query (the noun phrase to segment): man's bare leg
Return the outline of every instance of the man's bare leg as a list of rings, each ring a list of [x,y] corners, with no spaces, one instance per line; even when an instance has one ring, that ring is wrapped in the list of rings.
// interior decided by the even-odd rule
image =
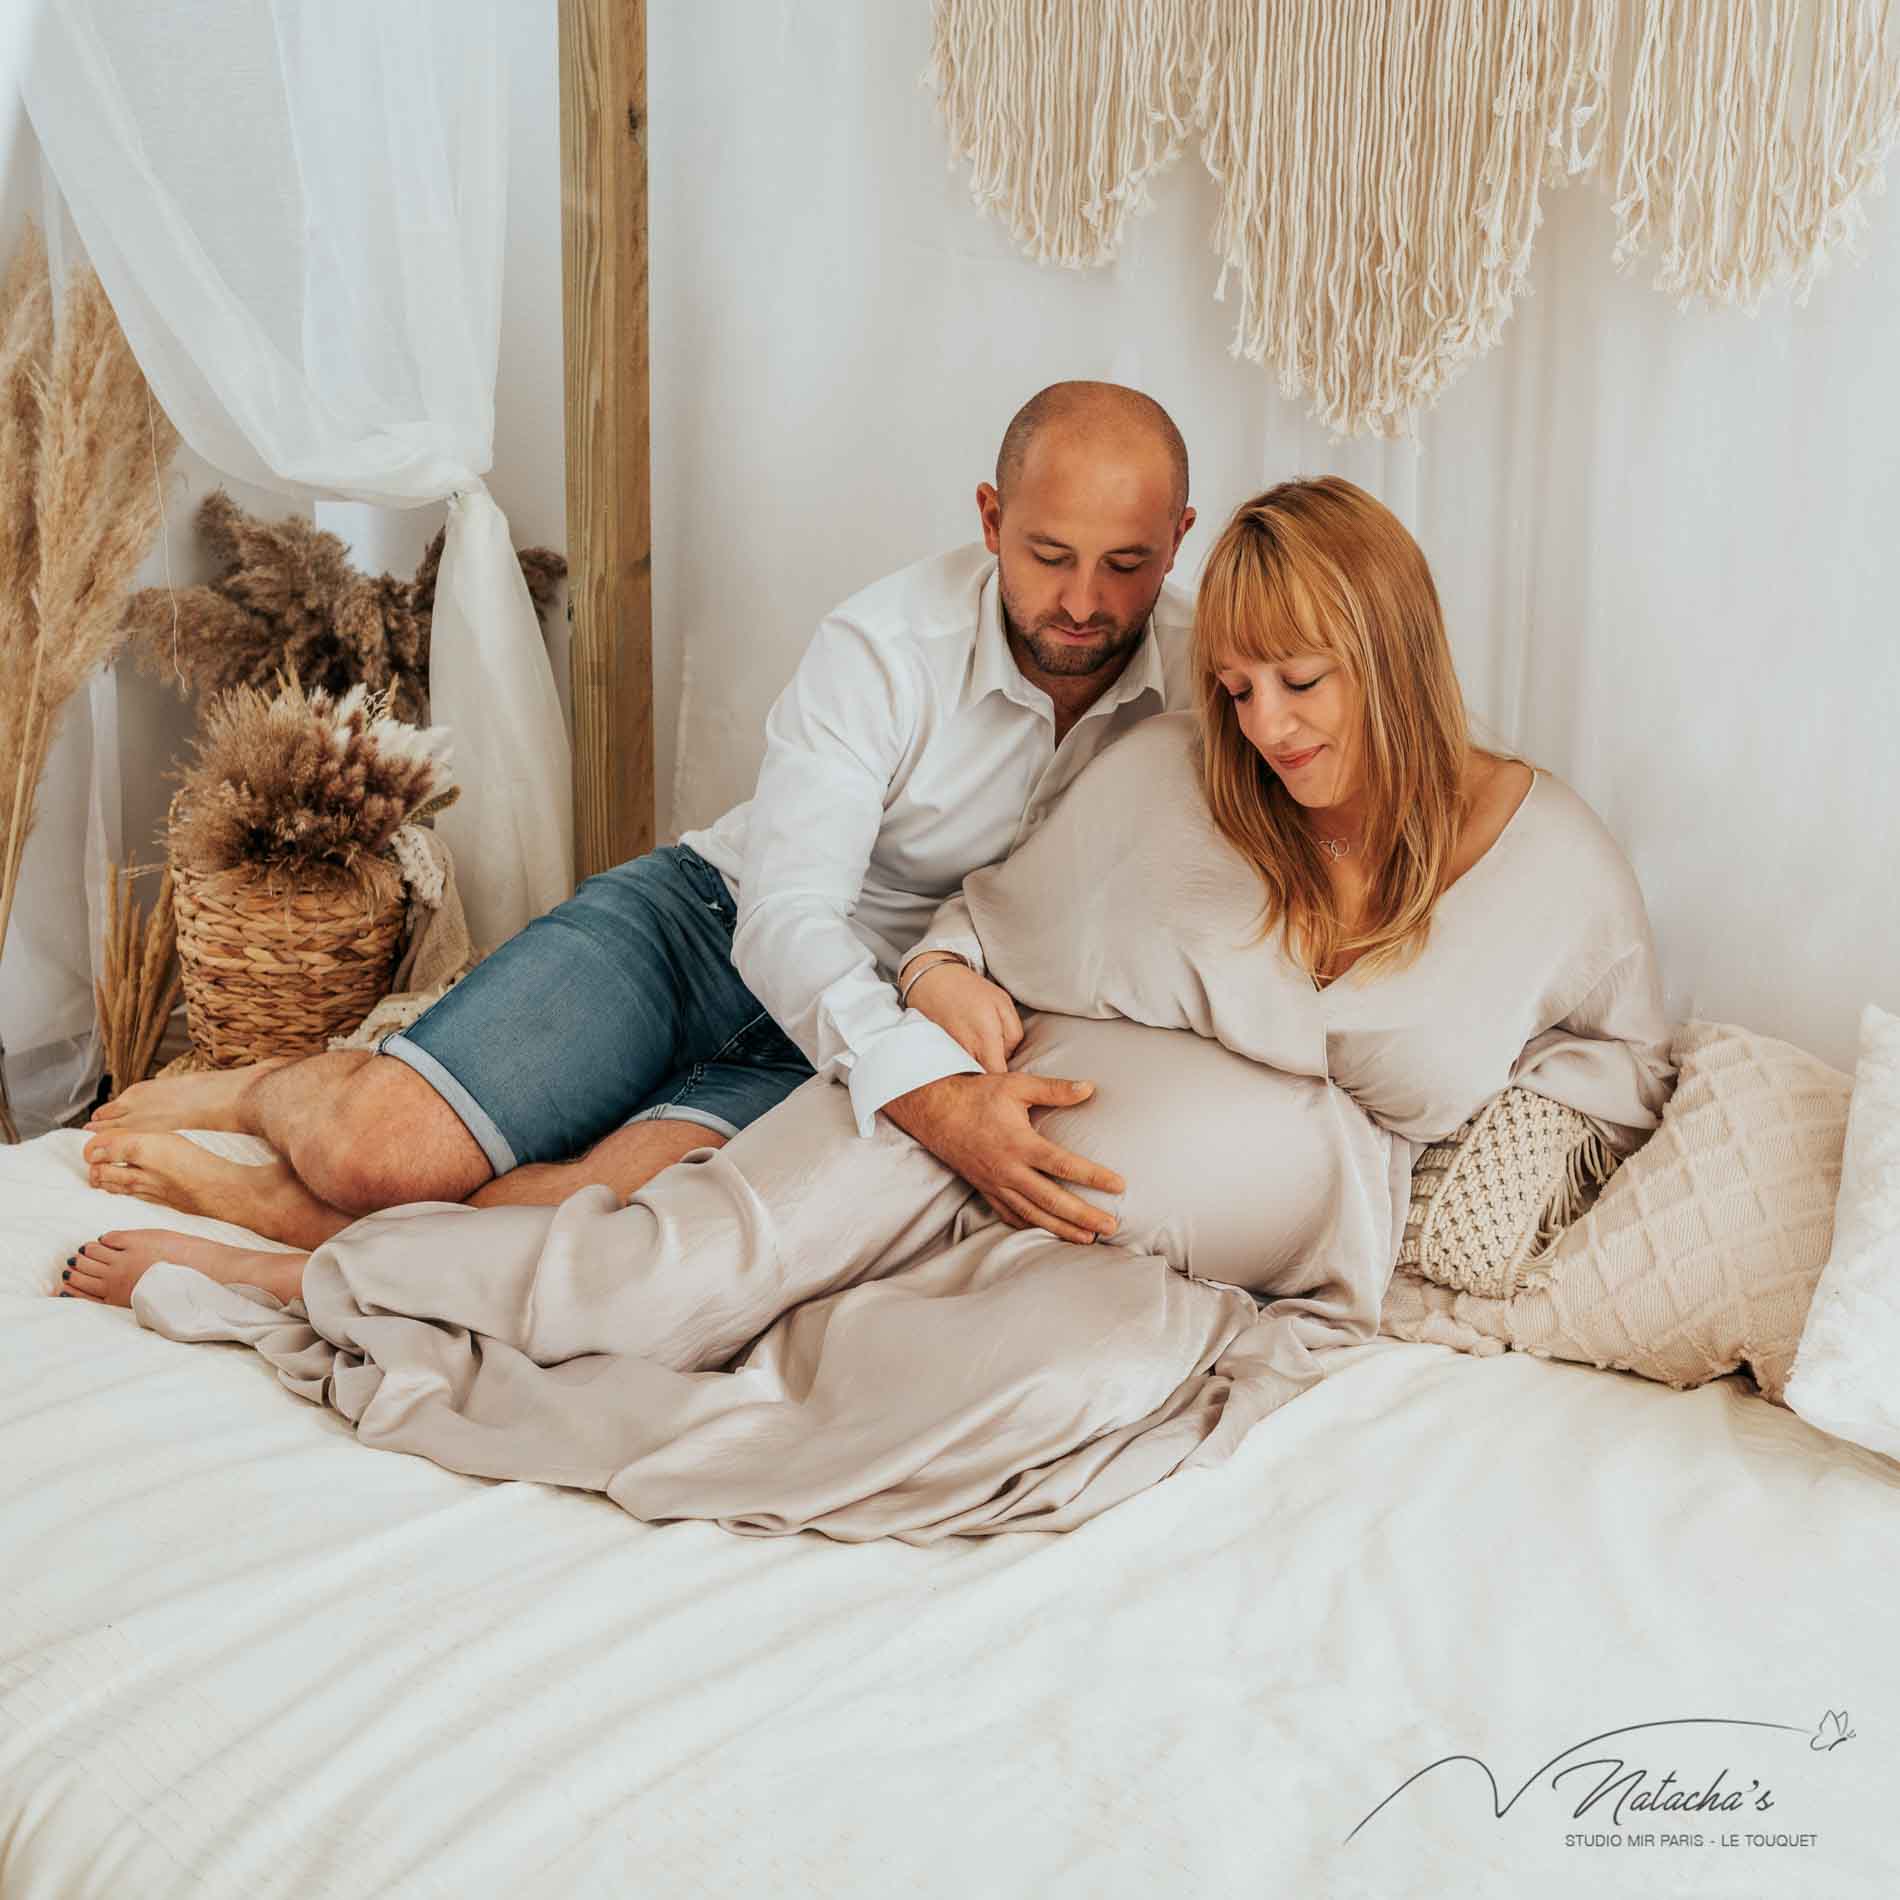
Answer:
[[[295,1246],[314,1247],[362,1214],[413,1201],[462,1201],[493,1175],[481,1148],[435,1089],[402,1062],[367,1051],[340,1051],[231,1073],[243,1082],[222,1105],[224,1127],[260,1137],[283,1159],[256,1167],[224,1161],[178,1133],[108,1130],[96,1133],[83,1151],[95,1186],[227,1220]]]
[[[472,1204],[555,1205],[583,1186],[602,1182],[624,1201],[659,1171],[696,1147],[722,1145],[724,1136],[691,1122],[652,1120],[627,1124],[573,1162],[529,1165],[496,1179],[478,1144],[431,1086],[398,1061],[349,1050],[253,1068],[226,1112],[238,1130],[266,1140],[284,1159],[254,1166],[224,1160],[179,1133],[106,1131],[94,1135],[84,1152],[93,1186],[185,1211],[225,1219],[296,1247],[312,1249],[365,1213],[405,1202],[470,1200]]]
[[[253,1165],[221,1159],[185,1135],[169,1133],[113,1134],[95,1135],[84,1151],[91,1186],[180,1211],[233,1222],[265,1237],[312,1250],[357,1217],[318,1200],[280,1158]]]
[[[563,1163],[524,1165],[493,1179],[468,1198],[471,1205],[556,1205],[583,1186],[601,1184],[612,1188],[623,1203],[658,1173],[696,1148],[723,1146],[727,1136],[692,1122],[658,1118],[630,1123],[610,1133],[579,1159]]]
[[[87,1132],[165,1132],[187,1128],[244,1133],[240,1112],[242,1100],[251,1084],[264,1073],[290,1064],[295,1058],[276,1058],[232,1070],[195,1072],[147,1080],[130,1086],[118,1097],[95,1110],[86,1125]]]
[[[67,1260],[56,1292],[66,1297],[128,1308],[138,1279],[158,1260],[192,1267],[223,1283],[256,1285],[286,1304],[301,1298],[302,1275],[310,1250],[289,1252],[243,1249],[165,1229],[107,1231]],[[628,1124],[612,1133],[574,1163],[523,1166],[495,1179],[471,1197],[471,1205],[555,1205],[581,1187],[598,1183],[611,1187],[623,1202],[664,1168],[696,1148],[722,1146],[728,1137],[695,1123],[656,1119]],[[160,1135],[127,1139],[179,1140],[183,1137]],[[340,1226],[352,1218],[330,1210]]]

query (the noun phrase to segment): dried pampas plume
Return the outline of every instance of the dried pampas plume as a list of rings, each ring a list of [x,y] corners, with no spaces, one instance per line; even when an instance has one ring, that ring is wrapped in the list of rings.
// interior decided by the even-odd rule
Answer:
[[[0,287],[0,948],[4,947],[43,768],[59,714],[80,683],[114,656],[126,637],[122,622],[126,591],[159,526],[161,476],[177,445],[177,432],[153,400],[96,274],[82,267],[70,280],[57,337],[45,246],[39,231],[30,225]],[[18,1138],[7,1109],[0,1069],[0,1136]]]
[[[198,512],[199,533],[219,573],[212,582],[180,590],[145,588],[125,603],[126,626],[141,662],[166,682],[204,697],[240,686],[268,688],[282,671],[292,671],[308,688],[341,695],[357,684],[388,694],[394,715],[420,723],[427,715],[427,682],[435,588],[444,535],[436,533],[413,579],[365,575],[352,565],[342,539],[303,518],[268,521],[245,512],[220,489],[205,497]],[[554,550],[532,547],[517,553],[537,616],[545,623],[568,563]]]
[[[132,899],[133,878],[154,867],[113,867],[111,872],[102,976],[94,985],[106,1066],[113,1098],[148,1075],[182,984],[177,964],[173,875],[165,866],[151,911],[144,913]]]
[[[440,810],[457,795],[449,776],[447,727],[418,728],[389,715],[387,692],[373,695],[359,685],[338,699],[321,690],[307,693],[293,676],[274,697],[248,685],[219,696],[206,711],[192,764],[180,774],[170,833],[173,862],[199,876],[242,869],[293,885],[341,882],[366,858],[382,855],[401,826]]]

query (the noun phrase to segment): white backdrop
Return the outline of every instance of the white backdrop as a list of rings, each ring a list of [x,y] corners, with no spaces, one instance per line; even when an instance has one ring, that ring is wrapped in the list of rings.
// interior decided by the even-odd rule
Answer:
[[[1609,205],[1593,185],[1549,197],[1528,300],[1493,351],[1423,420],[1418,445],[1335,441],[1228,349],[1235,310],[1212,301],[1214,193],[1196,159],[1175,166],[1113,267],[1088,274],[1035,266],[972,206],[920,77],[929,54],[928,0],[660,0],[650,8],[655,586],[663,834],[707,821],[751,791],[765,712],[824,611],[873,577],[977,534],[973,496],[1012,410],[1043,383],[1083,375],[1135,383],[1169,406],[1189,442],[1199,520],[1176,573],[1189,578],[1235,504],[1275,479],[1337,471],[1375,491],[1404,518],[1433,561],[1469,701],[1488,729],[1575,784],[1632,852],[1663,946],[1671,1015],[1725,1018],[1789,1038],[1850,1069],[1861,1003],[1900,1008],[1900,238],[1890,201],[1876,202],[1866,264],[1837,263],[1802,310],[1780,295],[1757,315],[1677,311],[1646,282],[1612,270]]]

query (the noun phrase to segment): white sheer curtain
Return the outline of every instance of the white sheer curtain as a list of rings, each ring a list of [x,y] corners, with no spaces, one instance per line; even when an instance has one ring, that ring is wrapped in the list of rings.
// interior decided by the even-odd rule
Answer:
[[[495,0],[172,0],[156,9],[103,0],[50,0],[27,55],[23,90],[44,152],[153,390],[192,447],[229,476],[300,498],[343,498],[403,508],[448,499],[448,533],[433,621],[432,718],[452,727],[460,803],[443,817],[476,941],[493,945],[572,890],[571,787],[567,738],[546,653],[505,521],[480,479],[491,465],[507,168],[506,90]]]
[[[1535,243],[1531,299],[1423,424],[1420,444],[1333,441],[1256,368],[1228,357],[1234,306],[1214,302],[1213,192],[1199,163],[1175,166],[1111,268],[1083,273],[1036,266],[973,207],[919,79],[929,56],[929,8],[860,0],[700,0],[651,10],[655,577],[663,772],[672,830],[703,822],[751,791],[765,711],[824,610],[899,564],[976,537],[973,494],[1013,408],[1044,382],[1105,376],[1150,390],[1184,428],[1200,517],[1177,570],[1190,578],[1232,507],[1271,480],[1335,470],[1378,492],[1419,536],[1439,578],[1467,696],[1488,728],[1574,784],[1631,850],[1662,940],[1672,1013],[1734,1019],[1851,1067],[1860,1004],[1900,1007],[1900,531],[1899,231],[1891,198],[1875,201],[1865,264],[1839,263],[1800,308],[1773,297],[1758,316],[1688,311],[1612,267],[1615,221],[1595,186],[1556,193]]]

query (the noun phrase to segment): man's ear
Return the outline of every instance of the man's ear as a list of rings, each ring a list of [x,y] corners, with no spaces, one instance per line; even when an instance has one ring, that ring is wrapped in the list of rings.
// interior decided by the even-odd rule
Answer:
[[[1169,563],[1170,569],[1173,564],[1173,556],[1177,553],[1182,540],[1195,523],[1196,511],[1190,506],[1184,509],[1176,529]]]
[[[992,554],[1000,554],[1000,524],[1002,508],[1001,498],[996,488],[988,483],[980,483],[976,491],[976,499],[986,547]]]

